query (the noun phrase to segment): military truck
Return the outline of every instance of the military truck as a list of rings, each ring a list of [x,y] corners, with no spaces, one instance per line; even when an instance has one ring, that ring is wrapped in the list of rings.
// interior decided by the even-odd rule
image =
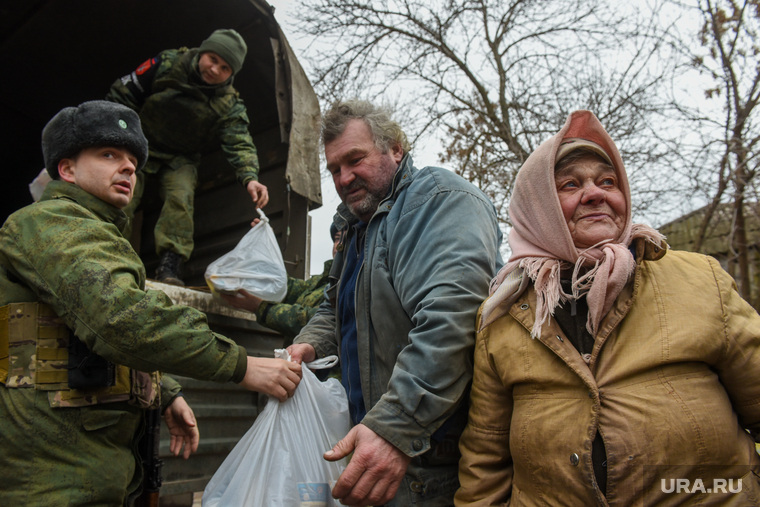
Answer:
[[[260,180],[269,187],[270,202],[264,209],[275,232],[289,276],[309,276],[310,211],[322,205],[318,159],[319,101],[277,22],[273,8],[263,0],[11,0],[0,5],[0,65],[4,75],[0,83],[0,118],[5,177],[0,213],[2,221],[15,210],[33,201],[27,186],[43,168],[39,137],[46,122],[61,108],[104,97],[112,82],[166,48],[196,47],[216,28],[235,28],[247,41],[248,53],[241,72],[235,78],[235,84],[249,111],[251,134],[256,145],[261,167]],[[148,282],[151,287],[164,290],[176,301],[205,310],[211,327],[245,345],[251,354],[270,356],[282,343],[282,336],[257,324],[253,315],[223,306],[208,293],[191,287],[205,288],[204,272],[208,264],[234,247],[256,216],[254,206],[219,151],[206,155],[199,170],[195,217],[195,251],[183,270],[188,289]],[[163,427],[160,455],[164,461],[161,505],[189,505],[243,433],[251,426],[264,400],[238,387],[179,378],[200,425],[201,443],[197,454],[187,461],[171,457],[168,452],[168,435]],[[156,190],[148,186],[132,240],[151,277],[158,261],[153,246],[153,228],[160,205]]]

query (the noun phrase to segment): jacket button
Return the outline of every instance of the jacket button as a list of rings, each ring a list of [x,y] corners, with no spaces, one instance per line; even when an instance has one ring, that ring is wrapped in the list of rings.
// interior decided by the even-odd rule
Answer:
[[[423,444],[421,440],[414,440],[413,445],[413,449],[416,451],[418,451],[422,449],[423,448]]]
[[[527,304],[523,304],[519,307],[523,310],[527,310],[529,307],[529,305]]]
[[[579,458],[578,454],[574,453],[570,455],[570,462],[572,466],[578,466],[579,462]]]

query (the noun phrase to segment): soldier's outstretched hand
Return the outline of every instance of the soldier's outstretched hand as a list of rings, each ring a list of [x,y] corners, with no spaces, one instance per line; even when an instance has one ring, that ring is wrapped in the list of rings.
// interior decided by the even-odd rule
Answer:
[[[259,307],[263,301],[262,299],[250,293],[244,289],[239,289],[234,295],[220,294],[223,301],[231,306],[249,311],[254,313],[258,311]]]
[[[239,384],[247,389],[263,393],[276,398],[282,402],[292,396],[301,378],[302,373],[300,364],[278,358],[264,358],[248,356],[247,361],[247,369],[243,381]]]

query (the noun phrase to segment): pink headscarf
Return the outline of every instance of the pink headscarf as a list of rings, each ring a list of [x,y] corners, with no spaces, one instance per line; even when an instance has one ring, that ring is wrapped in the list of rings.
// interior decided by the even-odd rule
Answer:
[[[513,251],[510,259],[491,282],[490,296],[483,304],[480,330],[506,313],[532,280],[537,294],[536,319],[530,335],[535,338],[540,334],[541,327],[559,304],[570,298],[576,299],[585,294],[589,308],[587,328],[594,337],[601,322],[635,269],[635,261],[628,247],[633,239],[641,237],[658,245],[665,239],[659,232],[645,225],[631,223],[630,188],[623,163],[616,146],[599,121],[590,111],[581,110],[571,113],[559,133],[543,143],[530,155],[518,173],[510,203],[510,215],[513,227],[509,235],[509,243]],[[556,155],[563,139],[580,138],[597,144],[607,153],[617,174],[620,189],[626,200],[626,215],[623,229],[619,237],[606,241],[584,250],[579,250],[575,246],[561,208],[555,185],[554,172]],[[560,271],[563,266],[574,265],[571,294],[564,294],[560,284]],[[589,269],[581,274],[581,267]]]

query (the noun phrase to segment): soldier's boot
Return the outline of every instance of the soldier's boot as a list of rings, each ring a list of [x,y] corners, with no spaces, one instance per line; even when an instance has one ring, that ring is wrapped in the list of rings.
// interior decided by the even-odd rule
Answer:
[[[158,266],[156,270],[155,277],[158,282],[174,285],[181,286],[185,285],[183,281],[180,277],[180,272],[183,261],[182,257],[177,253],[170,251],[166,251],[161,255]]]

